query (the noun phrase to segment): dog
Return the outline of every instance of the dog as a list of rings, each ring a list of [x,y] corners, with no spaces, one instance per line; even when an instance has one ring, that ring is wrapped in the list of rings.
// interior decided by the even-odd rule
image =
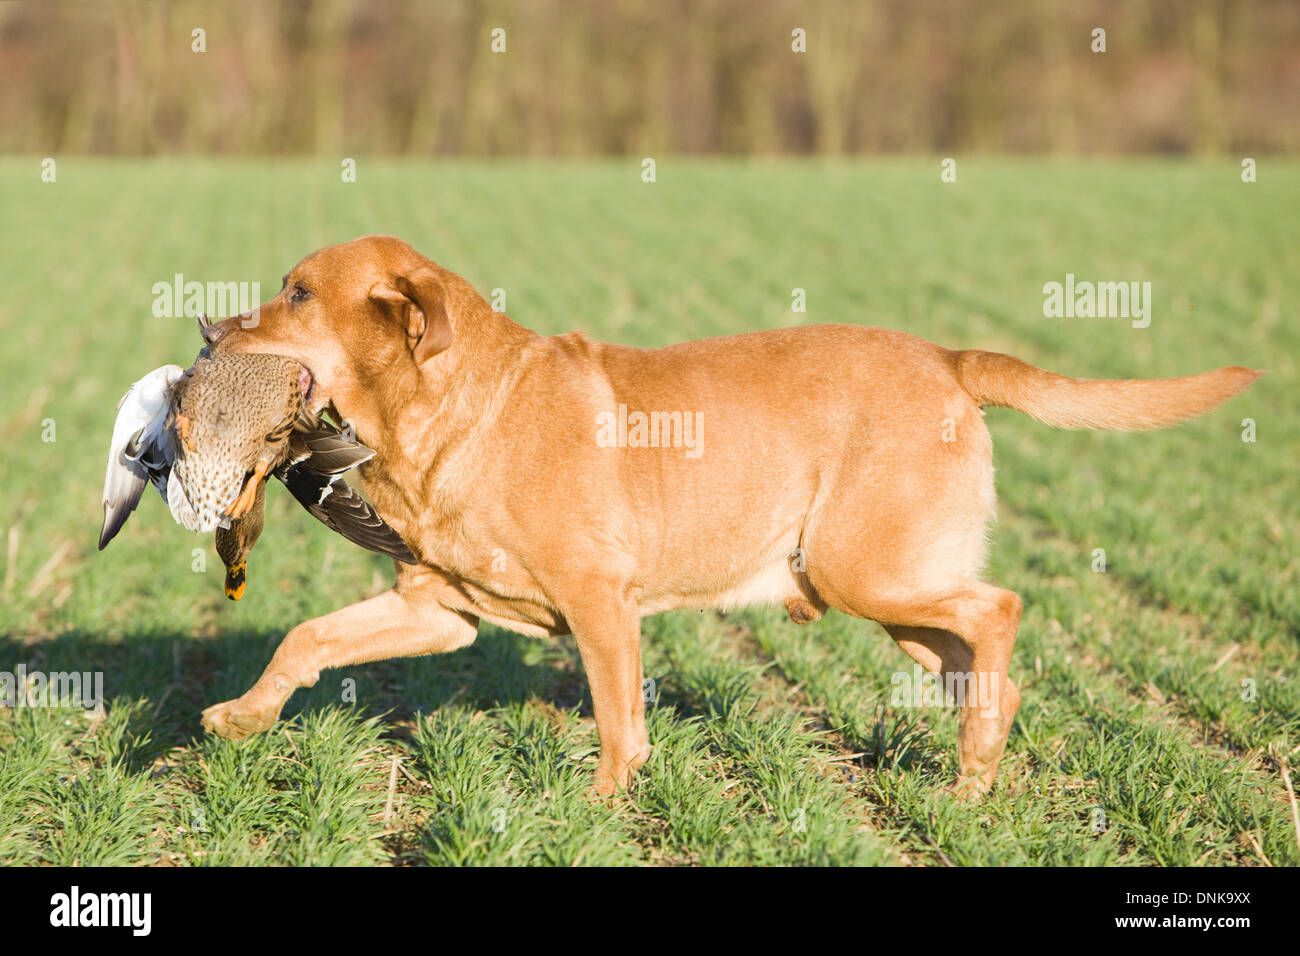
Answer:
[[[201,720],[208,732],[235,739],[270,728],[294,689],[314,685],[323,670],[385,659],[450,652],[473,643],[481,619],[532,637],[573,634],[588,678],[600,749],[593,790],[604,797],[626,788],[651,751],[644,715],[640,620],[666,610],[780,603],[798,624],[817,620],[829,607],[880,623],[903,650],[929,672],[976,682],[978,693],[961,709],[955,794],[975,798],[991,789],[1021,695],[1007,674],[1023,605],[1016,594],[980,579],[995,502],[991,441],[982,406],[1012,407],[1056,428],[1156,429],[1202,414],[1249,386],[1261,373],[1237,366],[1173,379],[1113,381],[1064,378],[1001,353],[946,349],[904,332],[848,325],[784,328],[643,349],[594,342],[578,331],[544,338],[494,310],[466,281],[393,237],[371,236],[319,250],[292,267],[279,294],[253,312],[211,324],[203,334],[216,352],[275,353],[301,362],[311,410],[333,405],[377,455],[360,469],[362,487],[378,511],[408,544],[418,563],[398,563],[392,589],[289,630],[260,679],[241,697],[205,709]]]

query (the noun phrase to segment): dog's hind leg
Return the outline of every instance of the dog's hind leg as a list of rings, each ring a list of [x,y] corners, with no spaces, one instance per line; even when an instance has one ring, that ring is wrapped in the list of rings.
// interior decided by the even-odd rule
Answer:
[[[956,510],[940,499],[932,502],[907,502],[895,511],[881,509],[869,515],[865,526],[825,524],[809,549],[809,580],[827,603],[847,613],[883,623],[902,649],[930,671],[943,675],[945,688],[953,692],[963,707],[959,732],[958,791],[964,797],[979,795],[991,787],[1021,695],[1007,673],[1019,625],[1022,604],[1016,593],[979,581],[975,576],[982,561],[984,515],[981,509]]]
[[[964,798],[976,797],[990,790],[1020,701],[1019,690],[1007,675],[1023,605],[1016,593],[977,581],[970,581],[939,593],[922,596],[892,596],[881,590],[845,602],[842,595],[835,605],[852,614],[881,622],[902,649],[926,669],[943,676],[945,689],[955,695],[962,709],[959,727],[958,778],[953,791]]]
[[[959,776],[953,790],[960,796],[971,797],[988,791],[993,785],[998,763],[1005,748],[1011,725],[1020,703],[1020,692],[1005,670],[1016,635],[1010,621],[1019,617],[1018,597],[1015,603],[1006,602],[1005,612],[1013,612],[1002,624],[1000,637],[985,641],[986,653],[978,654],[967,641],[950,631],[937,628],[890,624],[884,626],[900,648],[927,670],[942,676],[945,688],[962,690],[962,708],[959,729]],[[1015,596],[1012,592],[1002,591],[1006,595]]]

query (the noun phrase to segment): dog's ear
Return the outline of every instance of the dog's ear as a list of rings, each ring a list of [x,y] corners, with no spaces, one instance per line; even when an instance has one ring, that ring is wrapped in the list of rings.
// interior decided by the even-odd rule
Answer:
[[[369,289],[369,298],[388,313],[405,333],[417,365],[446,349],[452,343],[453,333],[445,306],[445,287],[434,269],[422,268],[411,273],[395,276],[390,280],[377,283]]]

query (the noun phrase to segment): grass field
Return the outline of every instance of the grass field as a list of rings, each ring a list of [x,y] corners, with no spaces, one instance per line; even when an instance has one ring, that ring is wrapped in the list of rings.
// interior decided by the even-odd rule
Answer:
[[[1280,760],[1300,745],[1297,416],[1300,166],[1262,162],[1257,184],[1242,184],[1236,163],[962,161],[957,184],[941,184],[937,159],[833,165],[659,162],[658,183],[641,183],[639,165],[360,164],[357,184],[341,184],[336,161],[265,163],[59,161],[57,183],[41,183],[37,159],[0,161],[5,293],[1,298],[0,669],[103,671],[108,708],[94,719],[70,709],[0,709],[0,864],[878,864],[1297,865],[1300,857]],[[104,456],[117,400],[131,381],[163,362],[189,363],[199,343],[190,320],[152,317],[153,284],[179,273],[200,281],[260,281],[268,298],[291,263],[317,247],[371,232],[397,233],[486,292],[501,287],[511,317],[544,333],[582,328],[595,337],[646,346],[764,327],[838,321],[905,329],[951,346],[1002,350],[1060,372],[1091,377],[1156,377],[1239,364],[1271,370],[1249,393],[1193,424],[1155,434],[1058,433],[1009,411],[990,411],[1001,505],[988,576],[1023,595],[1026,609],[1011,673],[1025,694],[994,796],[971,808],[939,792],[955,775],[956,710],[892,706],[890,678],[912,666],[878,626],[835,614],[801,629],[776,610],[671,614],[645,620],[646,668],[661,692],[650,718],[655,752],[626,801],[593,804],[583,796],[597,751],[589,700],[573,640],[535,641],[484,626],[475,646],[453,655],[328,672],[312,691],[299,691],[273,731],[237,744],[202,736],[198,711],[244,692],[290,626],[387,587],[392,564],[329,535],[275,488],[243,602],[227,602],[212,544],[177,527],[153,492],[108,551],[96,553]],[[1044,318],[1042,285],[1071,273],[1090,280],[1152,281],[1152,321]],[[807,290],[807,314],[790,310],[793,288]],[[1243,442],[1243,418],[1255,419],[1257,441]]]

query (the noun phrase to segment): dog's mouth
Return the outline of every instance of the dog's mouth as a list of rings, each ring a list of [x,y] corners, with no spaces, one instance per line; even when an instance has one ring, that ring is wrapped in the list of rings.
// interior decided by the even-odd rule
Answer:
[[[329,402],[329,397],[311,369],[300,361],[300,370],[298,382],[302,397],[304,407],[313,415],[318,415]]]
[[[303,399],[309,401],[316,386],[314,375],[308,367],[300,363],[299,385]]]

